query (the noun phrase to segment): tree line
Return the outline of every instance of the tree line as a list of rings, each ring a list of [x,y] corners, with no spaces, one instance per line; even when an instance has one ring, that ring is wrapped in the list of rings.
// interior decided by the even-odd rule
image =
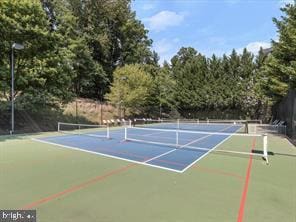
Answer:
[[[148,31],[136,17],[135,13],[131,8],[131,0],[125,0],[1,0],[0,8],[0,107],[8,107],[8,103],[11,98],[10,91],[9,57],[12,43],[17,42],[24,43],[26,49],[16,52],[16,91],[14,96],[19,107],[38,111],[41,106],[56,108],[78,97],[90,98],[107,101],[123,110],[125,115],[134,116],[165,117],[182,116],[188,118],[197,118],[203,113],[210,117],[231,118],[264,118],[271,108],[275,104],[291,89],[296,89],[296,12],[295,5],[289,4],[282,8],[283,16],[279,19],[273,19],[278,31],[279,40],[272,40],[271,54],[261,49],[256,56],[244,49],[240,55],[234,49],[230,55],[206,57],[191,47],[182,47],[171,60],[159,66],[157,53],[152,50],[152,41],[148,36]]]
[[[106,97],[115,104],[123,104],[127,112],[131,115],[142,115],[146,112],[148,115],[168,117],[171,115],[177,115],[189,118],[196,118],[203,111],[209,115],[211,111],[215,116],[222,112],[228,115],[234,114],[241,118],[249,117],[258,118],[262,115],[268,105],[268,98],[263,95],[261,82],[258,76],[264,60],[267,57],[262,48],[256,57],[245,49],[240,56],[234,49],[229,56],[224,55],[220,58],[214,55],[210,59],[198,52],[193,48],[190,47],[186,48],[181,48],[177,54],[171,60],[171,64],[165,63],[163,67],[152,68],[148,66],[130,65],[118,68],[114,73],[114,81],[111,87],[111,91]]]

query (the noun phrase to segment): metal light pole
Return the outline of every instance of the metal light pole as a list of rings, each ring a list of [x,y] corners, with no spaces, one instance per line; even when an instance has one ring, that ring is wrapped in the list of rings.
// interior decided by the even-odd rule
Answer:
[[[12,135],[14,132],[14,49],[19,50],[25,49],[24,48],[23,44],[13,43],[11,49],[11,129],[10,134]]]

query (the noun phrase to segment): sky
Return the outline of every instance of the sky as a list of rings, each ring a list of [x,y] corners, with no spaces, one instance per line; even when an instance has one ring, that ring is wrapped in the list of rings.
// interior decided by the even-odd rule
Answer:
[[[295,0],[134,0],[132,3],[132,8],[136,13],[137,19],[141,20],[147,30],[149,30],[148,36],[153,40],[153,49],[157,52],[160,57],[160,64],[165,60],[169,61],[178,51],[182,47],[193,47],[199,52],[207,56],[214,54],[220,56],[225,53],[228,54],[235,48],[240,53],[245,47],[256,55],[261,45],[264,49],[270,47],[270,39],[277,40],[277,30],[272,20],[273,17],[279,18],[283,14],[279,9],[287,3],[293,3]]]

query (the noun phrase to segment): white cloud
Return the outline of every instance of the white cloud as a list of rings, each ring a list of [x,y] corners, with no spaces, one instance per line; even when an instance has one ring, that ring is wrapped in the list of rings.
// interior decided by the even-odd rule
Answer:
[[[249,43],[247,46],[237,49],[238,54],[239,53],[242,53],[244,48],[247,48],[248,51],[254,53],[252,54],[257,54],[260,49],[260,47],[264,48],[268,48],[272,46],[271,45],[269,42],[253,42]]]
[[[152,30],[159,31],[164,30],[169,27],[177,26],[181,24],[184,19],[184,14],[179,14],[175,12],[171,11],[162,11],[154,15],[149,18],[143,19],[146,21],[148,21],[148,25],[151,31]]]

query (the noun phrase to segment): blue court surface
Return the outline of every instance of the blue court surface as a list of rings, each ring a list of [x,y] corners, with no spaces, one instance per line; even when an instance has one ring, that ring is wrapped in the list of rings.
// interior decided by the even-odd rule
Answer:
[[[110,128],[110,139],[106,138],[100,138],[91,136],[71,134],[61,134],[57,136],[46,137],[33,140],[62,147],[66,149],[73,149],[132,162],[145,165],[182,173],[195,163],[206,155],[224,141],[232,135],[218,135],[180,132],[178,136],[178,147],[174,146],[176,143],[176,132],[172,131],[164,131],[155,129],[151,130],[136,128],[127,128],[128,132],[128,138],[133,138],[130,140],[125,140],[125,128]],[[230,125],[232,126],[226,125],[223,126],[219,125],[218,129],[215,128],[211,131],[222,132],[233,133],[240,129],[242,126]],[[210,150],[198,150],[188,149],[189,145],[191,147],[198,147],[207,148]],[[99,131],[97,132],[92,132],[91,134],[105,135],[105,133]],[[205,131],[210,131],[207,127],[211,126],[204,126]]]

